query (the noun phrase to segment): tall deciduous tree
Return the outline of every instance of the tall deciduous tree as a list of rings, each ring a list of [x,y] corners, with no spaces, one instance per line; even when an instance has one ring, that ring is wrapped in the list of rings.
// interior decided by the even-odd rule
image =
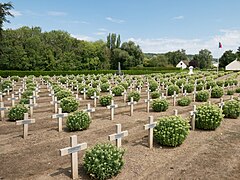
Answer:
[[[233,50],[228,50],[230,51],[225,51],[221,58],[219,60],[219,67],[224,67],[230,63],[231,62],[235,60],[237,56],[236,54],[231,51]]]
[[[11,14],[10,10],[13,9],[13,6],[11,2],[7,2],[9,3],[0,3],[0,38],[2,38],[3,24],[5,22],[9,22],[7,23],[11,22],[7,19],[7,16],[12,16],[13,18],[13,14]]]
[[[180,61],[184,60],[188,60],[188,58],[186,54],[185,50],[182,49],[182,50],[175,51],[166,53],[167,59],[168,57],[168,62],[174,66],[176,66]]]

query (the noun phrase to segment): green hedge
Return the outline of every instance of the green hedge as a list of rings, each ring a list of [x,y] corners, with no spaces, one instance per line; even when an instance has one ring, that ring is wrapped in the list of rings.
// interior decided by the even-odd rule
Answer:
[[[58,76],[62,75],[63,76],[72,74],[74,75],[83,74],[87,75],[88,74],[107,74],[111,73],[113,74],[117,72],[116,70],[88,70],[70,71],[21,71],[9,70],[3,71],[5,70],[0,70],[0,76],[2,77],[15,76],[24,77],[26,74],[26,76],[31,75],[37,76],[37,77],[41,75],[44,76],[54,76],[54,75]],[[141,70],[138,69],[134,70],[123,70],[121,71],[125,74],[134,75],[148,74],[157,73],[166,73],[179,72],[181,71],[177,69],[173,70],[157,70],[139,69]]]

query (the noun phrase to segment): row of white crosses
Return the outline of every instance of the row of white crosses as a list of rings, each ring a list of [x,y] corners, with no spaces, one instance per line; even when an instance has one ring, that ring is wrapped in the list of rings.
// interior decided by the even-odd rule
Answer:
[[[67,148],[60,149],[60,156],[71,155],[71,173],[72,179],[77,179],[78,177],[78,153],[79,151],[87,149],[87,144],[86,142],[79,144],[78,144],[76,135],[74,135],[70,137],[70,147],[65,147]],[[122,138],[128,136],[128,132],[127,130],[123,131],[121,129],[121,124],[116,124],[116,133],[112,134],[108,136],[109,141],[115,141],[117,147],[120,148],[122,145]],[[148,147],[151,148],[153,147],[153,128],[156,126],[157,122],[153,122],[153,116],[150,116],[149,119],[149,123],[143,126],[144,131],[145,130],[148,130]]]

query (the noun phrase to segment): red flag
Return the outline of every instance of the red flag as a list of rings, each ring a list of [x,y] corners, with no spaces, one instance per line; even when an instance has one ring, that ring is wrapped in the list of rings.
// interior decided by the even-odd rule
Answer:
[[[222,45],[220,41],[219,44],[219,48],[222,48]]]

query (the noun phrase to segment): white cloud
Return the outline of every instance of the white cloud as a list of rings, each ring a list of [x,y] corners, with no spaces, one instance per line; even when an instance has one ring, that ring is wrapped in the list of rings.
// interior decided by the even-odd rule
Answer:
[[[98,30],[100,31],[107,32],[108,30],[104,28],[99,28]]]
[[[179,16],[174,17],[171,19],[176,20],[180,20],[184,19],[184,16],[181,15]]]
[[[22,13],[19,11],[14,10],[10,10],[10,12],[14,17],[21,16],[22,16]]]
[[[106,17],[106,21],[107,20],[111,22],[120,24],[125,22],[125,20],[112,18],[113,17]]]
[[[127,39],[133,41],[140,45],[142,49],[144,52],[161,53],[165,53],[169,51],[175,51],[180,49],[184,49],[186,50],[188,54],[196,54],[202,49],[207,49],[211,51],[214,57],[219,57],[227,50],[232,50],[236,51],[236,50],[240,45],[240,29],[236,30],[220,30],[219,34],[204,40],[202,39],[186,39],[168,38],[148,39],[134,38]],[[220,49],[218,48],[218,42],[221,42],[224,48]]]
[[[92,37],[84,35],[77,34],[75,35],[76,34],[71,34],[71,36],[79,40],[91,41],[95,41],[96,40]]]
[[[66,12],[54,11],[49,11],[46,13],[50,16],[65,16],[68,14]]]

